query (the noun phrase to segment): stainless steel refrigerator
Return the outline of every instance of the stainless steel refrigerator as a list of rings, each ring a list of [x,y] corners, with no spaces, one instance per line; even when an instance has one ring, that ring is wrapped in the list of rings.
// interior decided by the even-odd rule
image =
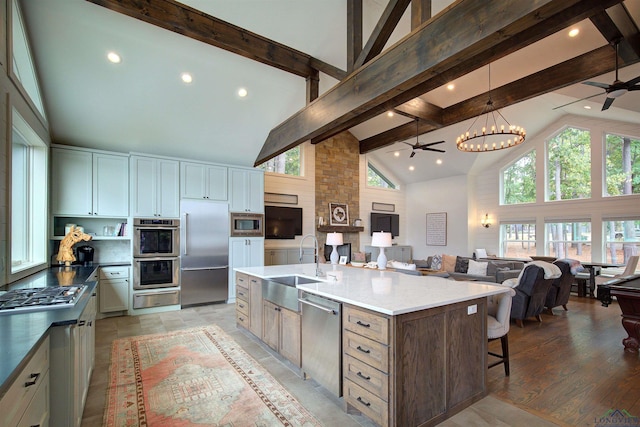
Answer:
[[[228,288],[229,250],[228,246],[229,236],[229,221],[228,204],[202,200],[181,200],[181,237],[180,258],[181,306],[184,307],[226,301],[228,297]]]

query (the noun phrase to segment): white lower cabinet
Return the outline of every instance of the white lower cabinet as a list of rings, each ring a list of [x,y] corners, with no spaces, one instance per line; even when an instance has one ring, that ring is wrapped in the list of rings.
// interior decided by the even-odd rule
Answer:
[[[49,426],[50,390],[49,374],[50,356],[50,341],[47,337],[40,345],[31,359],[7,391],[0,401],[0,426],[5,427],[39,426],[44,427]]]
[[[234,268],[260,266],[264,266],[264,238],[246,238],[234,237],[229,239],[229,299],[233,298],[234,302],[236,293],[235,286],[236,280]]]
[[[129,309],[129,300],[130,278],[129,267],[106,267],[100,268],[99,283],[99,309],[100,313],[108,313],[120,311],[125,311]]]
[[[51,412],[50,425],[57,427],[77,427],[81,425],[82,417],[94,364],[95,350],[95,335],[96,297],[92,296],[76,324],[52,327],[50,336],[51,362],[50,374],[51,384],[51,397],[50,402]]]

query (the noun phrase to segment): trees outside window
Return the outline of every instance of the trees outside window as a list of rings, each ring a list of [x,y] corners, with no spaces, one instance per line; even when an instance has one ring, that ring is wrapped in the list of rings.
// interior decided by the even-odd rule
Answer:
[[[301,165],[301,151],[300,146],[297,146],[273,158],[259,166],[261,168],[266,172],[276,173],[295,176],[302,176]]]
[[[640,139],[612,134],[605,134],[605,169],[606,185],[604,189],[604,196],[616,196],[623,195],[640,194]]]
[[[536,254],[536,232],[534,223],[514,223],[504,224],[500,224],[501,246],[502,256],[512,258],[525,258]]]
[[[576,128],[568,127],[547,142],[547,201],[560,200],[582,199],[591,197],[591,153],[590,148],[591,144],[589,131]]]
[[[603,220],[606,261],[615,264],[626,264],[630,256],[639,254],[640,248],[640,216],[639,218],[627,219],[605,218]]]
[[[536,201],[536,152],[533,150],[523,156],[503,171],[502,176],[502,188],[503,192],[502,196],[503,204],[507,205],[512,204],[532,203]]]
[[[554,256],[557,258],[570,258],[582,261],[591,261],[591,222],[585,222],[577,221],[575,222],[557,222],[545,224],[547,240],[547,248],[546,255]]]
[[[368,161],[367,174],[367,185],[373,187],[385,188],[396,189],[397,187],[395,183],[394,183],[383,174]]]

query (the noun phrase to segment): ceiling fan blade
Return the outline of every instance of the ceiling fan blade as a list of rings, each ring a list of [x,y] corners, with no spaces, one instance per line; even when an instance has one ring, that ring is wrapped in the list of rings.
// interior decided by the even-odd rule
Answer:
[[[415,151],[412,151],[411,155],[410,153],[410,158],[413,158],[415,155],[416,154]]]
[[[583,84],[598,87],[606,90],[607,89],[611,86],[608,84],[598,82],[594,82],[588,81],[586,82],[582,82]]]
[[[635,78],[626,82],[625,85],[627,85],[629,87],[633,87],[636,83],[640,83],[640,76],[639,76]],[[632,90],[636,90],[638,89],[634,89]],[[633,89],[628,89],[631,90]]]
[[[422,149],[426,149],[424,148],[429,147],[433,145],[444,143],[446,141],[438,141],[436,142],[435,142],[423,144],[419,147]]]
[[[613,98],[607,97],[604,103],[601,111],[607,110],[611,105],[615,99],[616,98]]]
[[[635,85],[637,86],[632,86],[628,88],[628,91],[633,91],[640,90],[640,85]]]
[[[444,150],[432,148],[423,148],[423,150],[430,151],[438,152],[443,153],[447,152]]]
[[[554,107],[553,110],[559,109],[573,104],[578,102],[582,101],[601,95],[605,94],[607,92],[602,92],[604,93],[600,93],[596,94],[583,98],[567,103],[557,107]]]

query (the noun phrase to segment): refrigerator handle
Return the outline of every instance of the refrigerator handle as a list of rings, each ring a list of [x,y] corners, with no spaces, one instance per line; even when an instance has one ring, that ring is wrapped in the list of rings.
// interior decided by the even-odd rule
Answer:
[[[182,271],[196,271],[211,270],[215,270],[226,269],[230,266],[227,265],[223,265],[225,266],[207,267],[199,267],[185,268],[181,268]]]
[[[188,225],[188,215],[189,215],[186,211],[184,214],[184,218],[183,222],[184,230],[183,237],[184,235],[183,242],[183,255],[187,256],[187,245]]]

